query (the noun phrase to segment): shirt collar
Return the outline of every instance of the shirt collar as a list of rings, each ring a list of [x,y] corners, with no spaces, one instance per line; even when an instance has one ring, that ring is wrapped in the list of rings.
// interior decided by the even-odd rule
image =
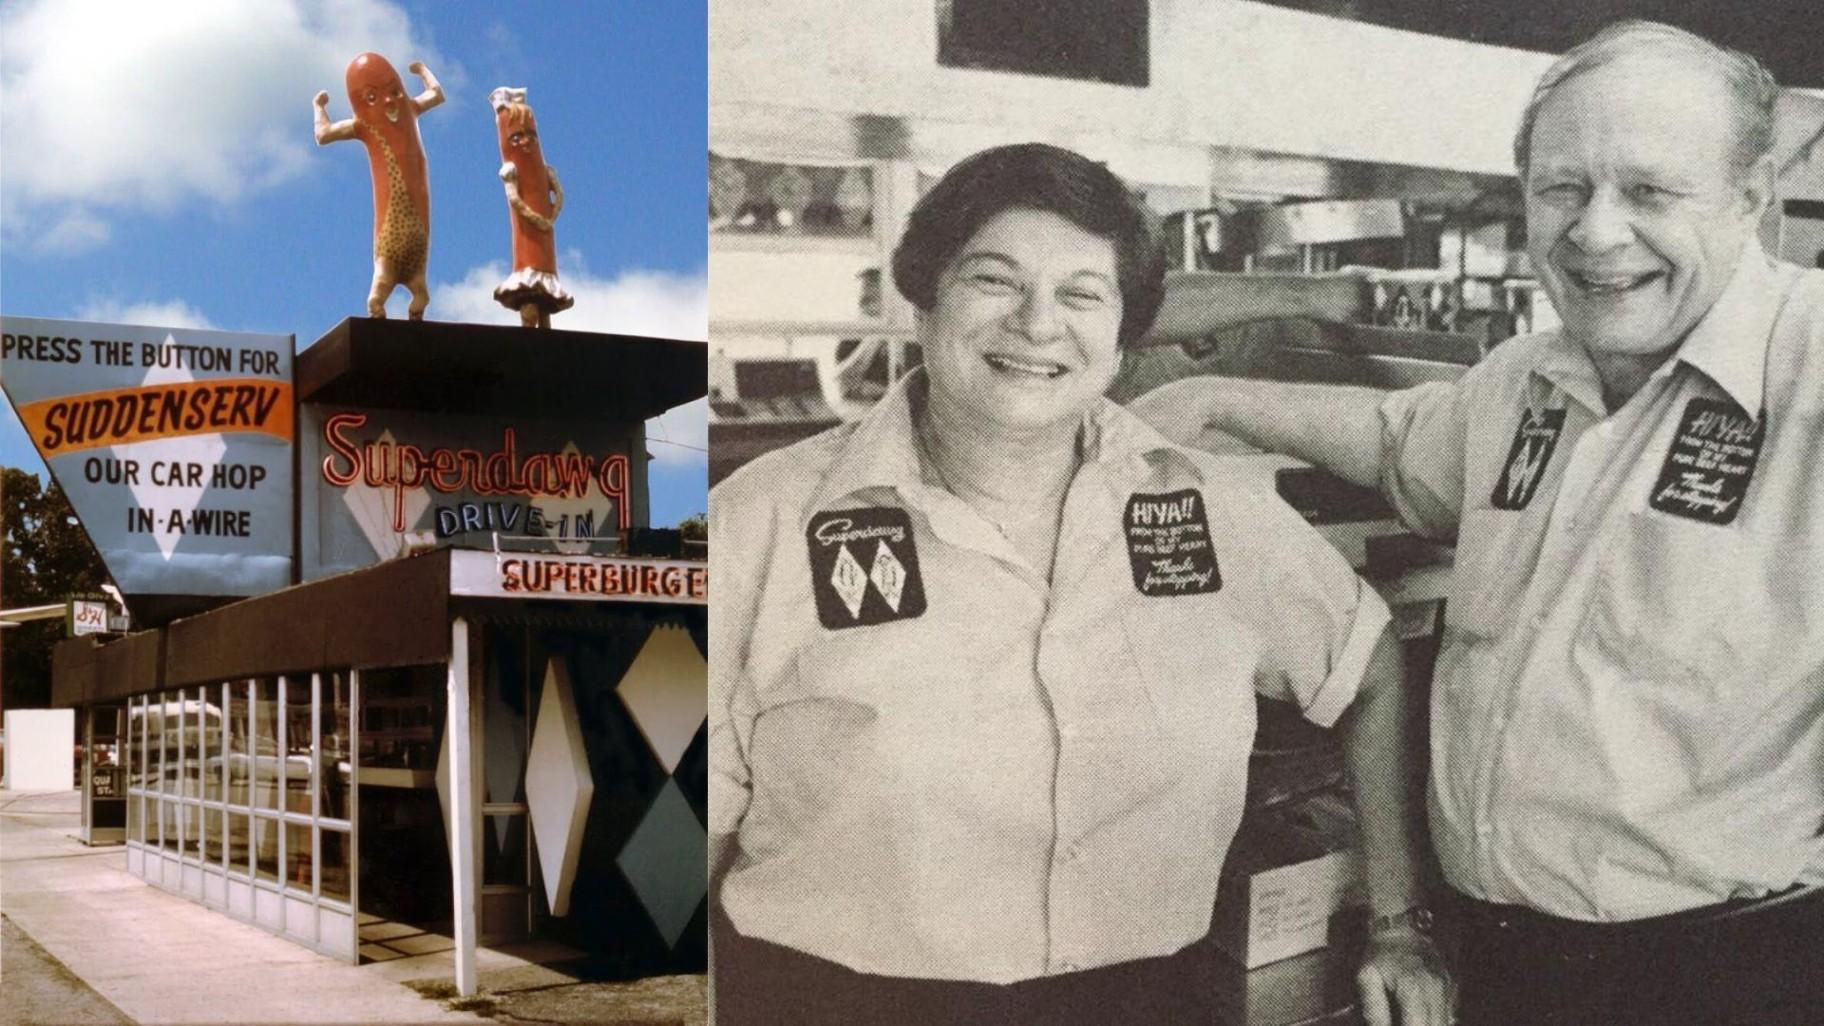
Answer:
[[[1689,334],[1677,353],[1676,360],[1705,374],[1748,414],[1758,417],[1762,411],[1767,344],[1783,297],[1774,267],[1755,239],[1751,237],[1725,290]],[[1655,372],[1669,374],[1672,360]]]
[[[811,506],[812,511],[825,509],[838,500],[868,487],[891,487],[905,498],[914,500],[923,489],[936,486],[934,476],[927,471],[913,421],[914,399],[929,385],[921,367],[904,376],[863,416],[838,452]],[[1084,416],[1080,433],[1084,464],[1111,465],[1132,459],[1150,463],[1172,459],[1202,484],[1200,467],[1189,451],[1175,444],[1120,405],[1101,398]]]

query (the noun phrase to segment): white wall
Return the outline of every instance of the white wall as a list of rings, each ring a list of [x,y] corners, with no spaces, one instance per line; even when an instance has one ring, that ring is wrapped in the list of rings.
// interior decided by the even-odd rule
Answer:
[[[1511,175],[1511,134],[1536,78],[1552,56],[1447,40],[1237,0],[1152,0],[1151,85],[1139,88],[938,66],[935,3],[930,0],[773,0],[764,4],[716,0],[709,22],[711,144],[803,152],[842,153],[849,144],[846,116],[860,113],[902,117],[912,121],[914,157],[945,164],[961,154],[1015,135],[1066,144],[1108,161],[1116,172],[1145,181],[1205,184],[1208,146]]]
[[[6,710],[4,717],[6,747],[4,761],[5,786],[12,791],[69,790],[75,787],[74,762],[75,729],[74,709],[50,709]]]

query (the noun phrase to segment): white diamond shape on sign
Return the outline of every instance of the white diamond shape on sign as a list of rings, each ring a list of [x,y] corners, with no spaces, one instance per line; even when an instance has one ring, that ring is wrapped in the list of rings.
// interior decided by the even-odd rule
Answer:
[[[402,553],[409,539],[407,534],[395,530],[394,488],[369,486],[364,479],[358,479],[343,491],[343,500],[375,553],[380,559],[390,559]],[[400,503],[404,513],[402,521],[409,533],[432,501],[426,488],[419,486],[404,490]],[[382,433],[377,441],[380,446],[393,446],[397,443],[390,430]]]
[[[894,555],[884,538],[879,544],[869,577],[894,612],[898,613],[904,586],[904,566]]]
[[[616,861],[668,946],[674,947],[708,891],[706,876],[703,870],[707,857],[707,835],[673,779],[667,780]]]
[[[617,693],[667,774],[674,772],[679,761],[706,718],[707,692],[707,664],[686,630],[662,625],[653,631],[617,687]]]
[[[567,916],[570,891],[575,878],[593,786],[568,668],[562,659],[554,656],[547,663],[539,712],[527,760],[525,779],[526,799],[552,916]]]
[[[613,501],[602,491],[596,476],[588,476],[579,495],[541,495],[533,498],[533,503],[541,512],[544,522],[543,530],[556,551],[568,554],[582,554],[589,551],[593,538],[617,536],[618,530]],[[556,462],[574,465],[585,460],[575,441],[566,443],[556,458]],[[579,533],[586,521],[592,532],[586,536]]]
[[[186,522],[199,504],[214,468],[219,465],[227,447],[218,434],[188,437],[153,439],[127,445],[112,446],[111,451],[116,460],[133,460],[139,463],[142,473],[128,484],[138,508],[155,513],[155,524],[152,536],[163,558],[168,562],[184,534],[164,530],[174,512]],[[204,470],[199,483],[152,485],[148,468],[155,463],[174,465],[195,464]],[[147,386],[194,382],[197,378],[186,368],[153,366],[148,369],[140,384]],[[177,346],[175,336],[167,334],[164,346]]]
[[[858,619],[867,588],[867,573],[844,542],[835,563],[830,580],[838,595],[842,599],[854,618]]]

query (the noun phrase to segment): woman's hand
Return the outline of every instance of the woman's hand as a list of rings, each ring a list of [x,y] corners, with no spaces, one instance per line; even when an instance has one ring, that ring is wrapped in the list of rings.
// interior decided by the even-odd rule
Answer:
[[[1428,935],[1409,925],[1403,924],[1371,934],[1356,978],[1363,1017],[1370,1026],[1447,1026],[1454,1022],[1455,989],[1436,945]]]

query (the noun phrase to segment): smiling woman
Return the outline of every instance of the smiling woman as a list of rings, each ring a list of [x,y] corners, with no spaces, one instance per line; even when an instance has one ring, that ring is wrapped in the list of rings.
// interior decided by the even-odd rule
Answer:
[[[1357,693],[1400,696],[1363,680],[1388,668],[1384,605],[1288,506],[1224,475],[1206,455],[1176,447],[1104,397],[1126,347],[1145,333],[1161,303],[1164,261],[1149,215],[1105,166],[1053,146],[1026,144],[987,149],[958,163],[918,201],[893,259],[894,283],[914,308],[924,367],[902,378],[864,418],[754,460],[710,493],[716,564],[709,702],[711,870],[718,1022],[729,1024],[1191,1022],[1215,1016],[1202,982],[1218,872],[1242,812],[1257,693],[1295,701],[1314,722],[1332,724]]]

